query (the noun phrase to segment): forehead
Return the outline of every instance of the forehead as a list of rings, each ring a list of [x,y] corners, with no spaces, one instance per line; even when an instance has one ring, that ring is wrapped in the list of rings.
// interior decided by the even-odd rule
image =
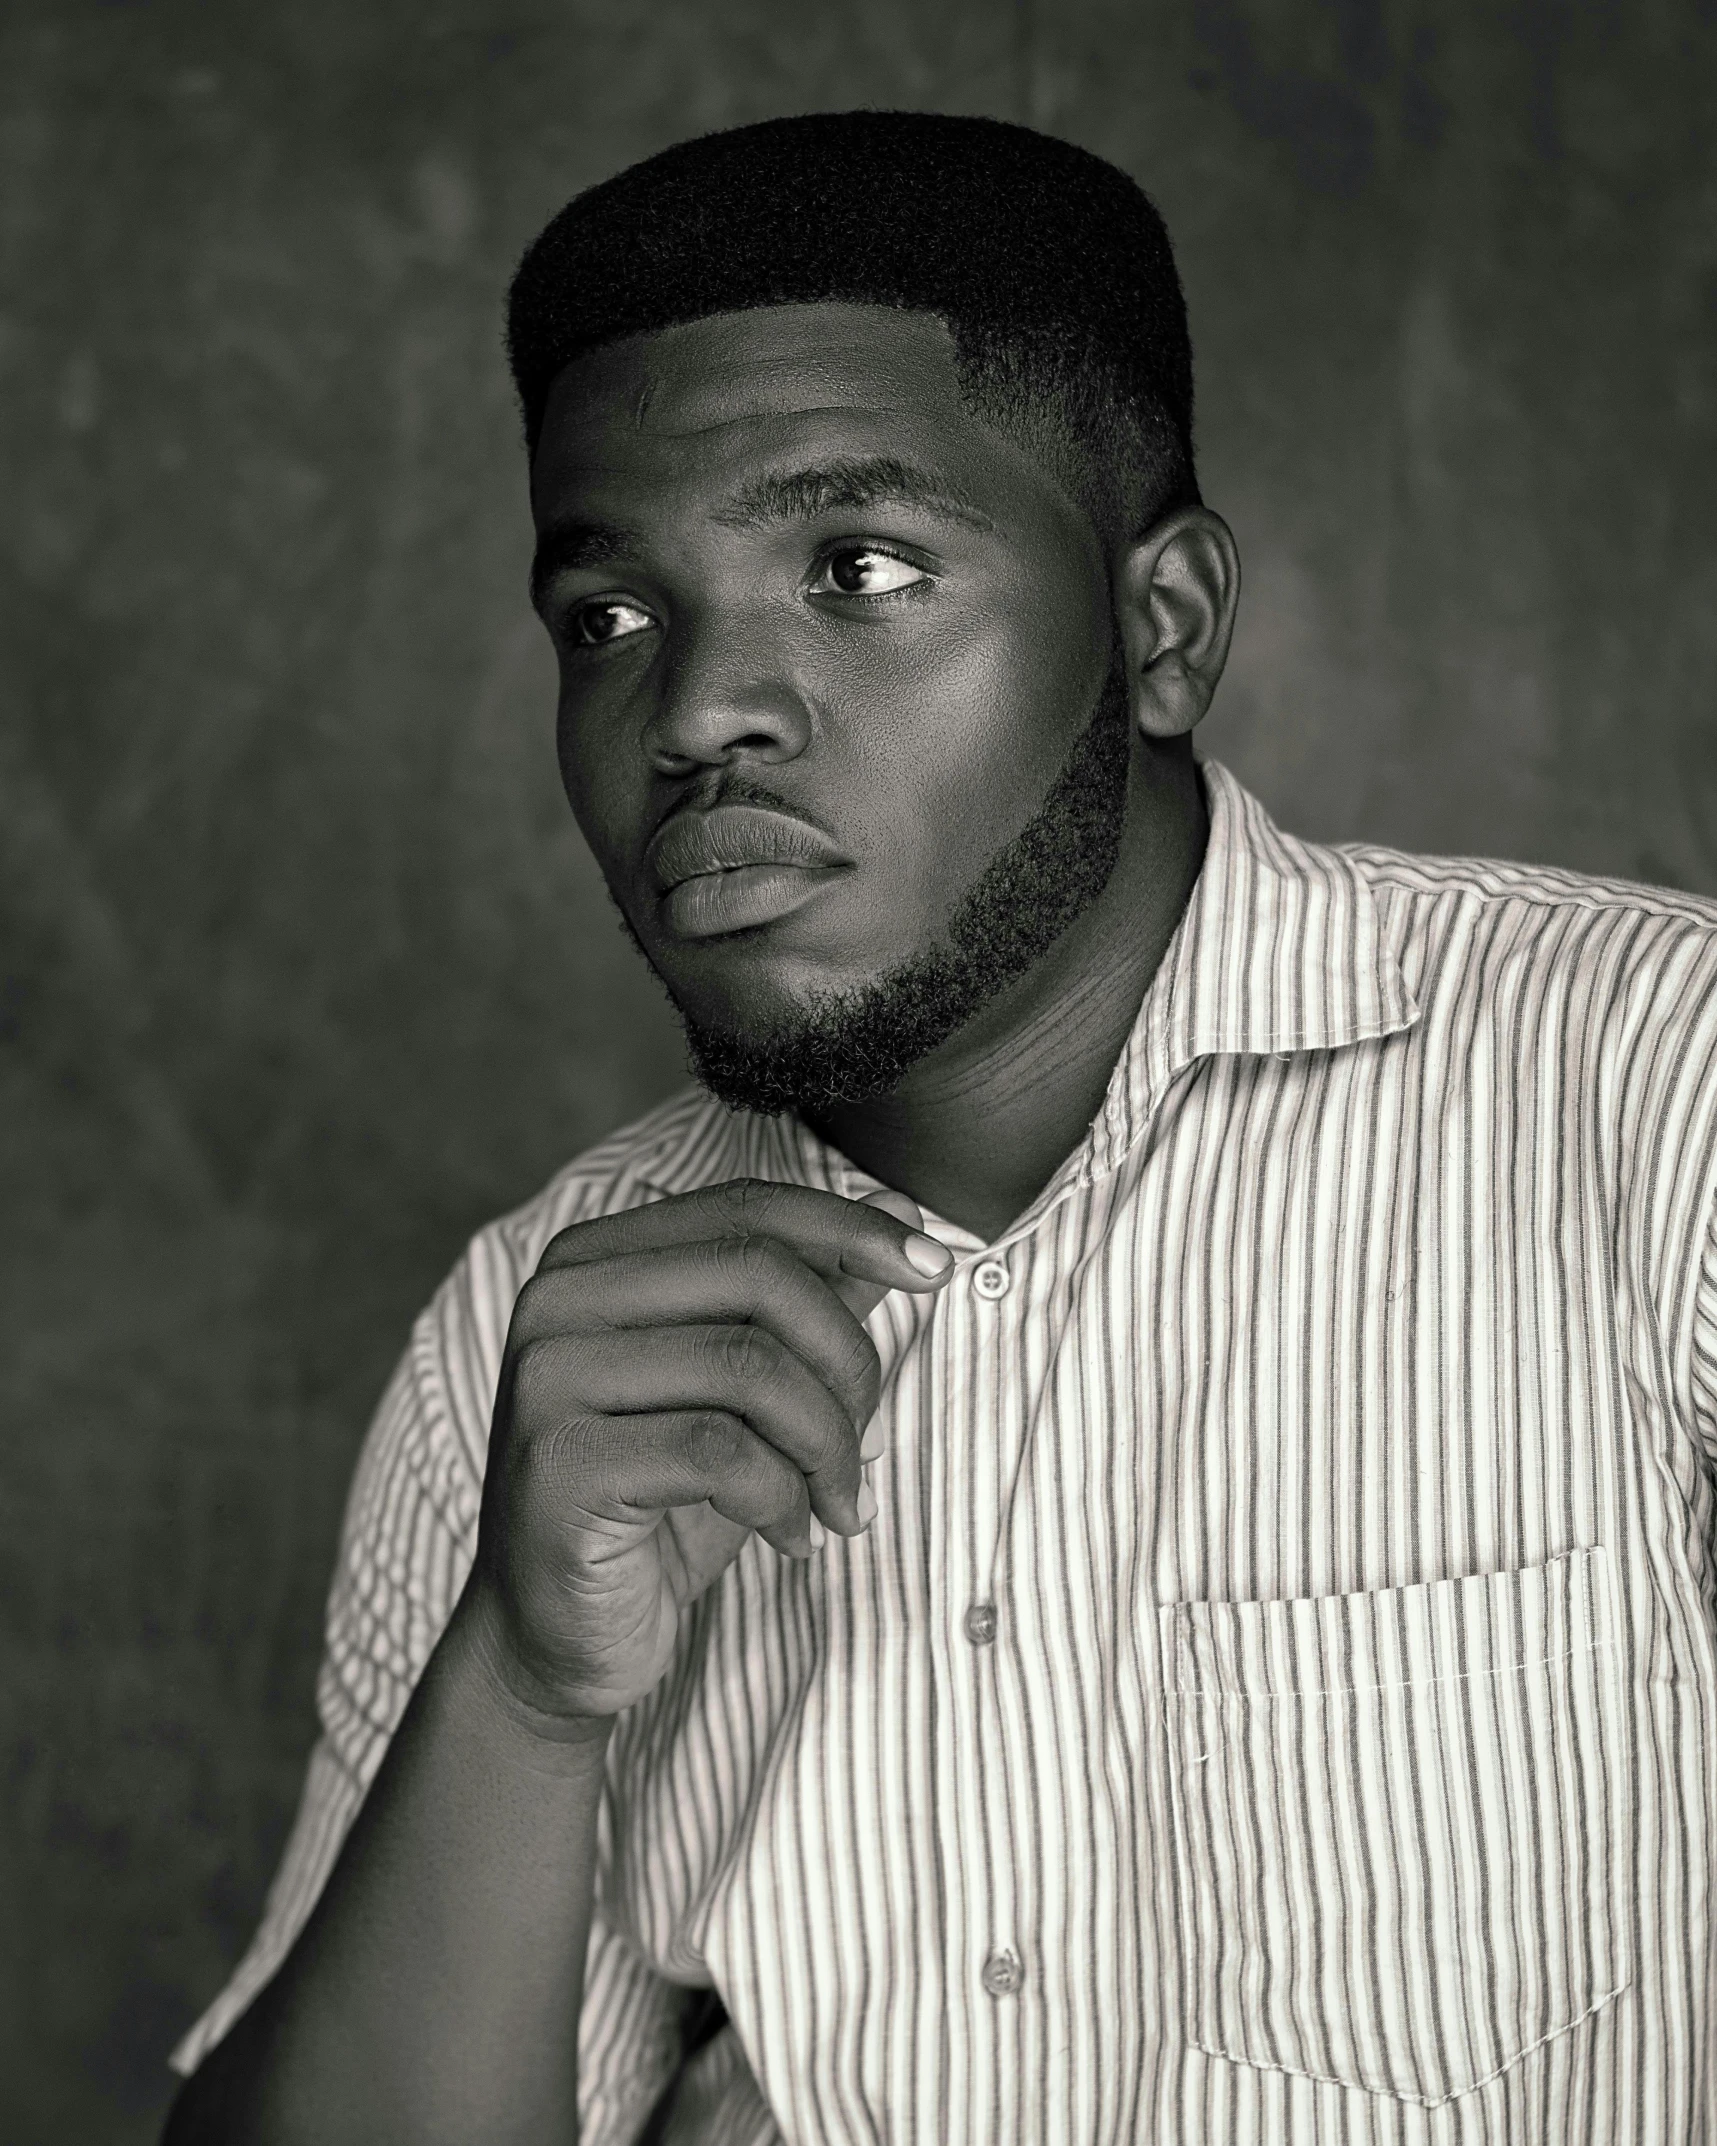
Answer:
[[[821,304],[766,307],[708,318],[603,346],[568,364],[551,390],[532,470],[532,499],[539,523],[562,511],[570,494],[612,484],[723,481],[801,446],[912,454],[961,479],[1009,489],[1043,484],[1043,475],[995,431],[976,422],[962,405],[951,334],[935,316],[884,307]]]

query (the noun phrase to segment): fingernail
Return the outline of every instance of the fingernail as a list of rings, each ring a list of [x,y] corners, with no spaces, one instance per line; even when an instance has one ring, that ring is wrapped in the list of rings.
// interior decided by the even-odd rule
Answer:
[[[928,1277],[940,1275],[951,1264],[951,1255],[947,1249],[925,1234],[912,1233],[904,1241],[904,1252],[907,1259],[919,1273]]]
[[[876,1495],[867,1481],[860,1487],[856,1500],[856,1509],[861,1525],[868,1525],[874,1518],[878,1508]]]
[[[822,1548],[826,1539],[826,1530],[814,1515],[809,1518],[807,1533],[810,1553],[814,1553]]]
[[[884,1434],[880,1421],[873,1419],[864,1432],[859,1450],[859,1456],[862,1462],[868,1463],[880,1457],[884,1450],[885,1442]]]

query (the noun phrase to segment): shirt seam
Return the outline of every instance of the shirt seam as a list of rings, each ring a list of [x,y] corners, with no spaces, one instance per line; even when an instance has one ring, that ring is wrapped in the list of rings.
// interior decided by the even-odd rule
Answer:
[[[1532,869],[1506,859],[1425,857],[1426,864],[1451,866],[1446,876],[1417,878],[1410,865],[1394,863],[1395,852],[1383,852],[1390,862],[1375,863],[1379,853],[1362,845],[1332,845],[1340,854],[1350,857],[1368,885],[1433,901],[1453,891],[1487,906],[1517,900],[1545,909],[1576,908],[1595,912],[1634,911],[1717,934],[1717,904],[1693,895],[1663,900],[1659,890],[1591,875],[1580,875],[1588,884],[1567,888],[1545,886],[1528,879],[1497,886],[1485,885],[1475,877],[1475,871],[1516,872]]]
[[[1234,2054],[1189,2036],[1189,2044],[1207,2056],[1255,2070],[1274,2072],[1414,2106],[1437,2109],[1478,2090],[1525,2060],[1536,2050],[1565,2035],[1608,2005],[1631,1984],[1631,1965],[1622,1974],[1621,1979],[1578,2012],[1511,2053],[1488,2072],[1436,2096],[1416,2094],[1355,2077],[1346,2078],[1282,2062]]]
[[[1598,1640],[1582,1646],[1484,1669],[1457,1671],[1372,1683],[1318,1687],[1246,1689],[1219,1683],[1208,1686],[1196,1683],[1189,1686],[1177,1682],[1172,1691],[1176,1697],[1246,1703],[1276,1703],[1287,1700],[1363,1694],[1425,1688],[1458,1683],[1499,1679],[1586,1654],[1607,1651],[1613,1644],[1608,1640]]]

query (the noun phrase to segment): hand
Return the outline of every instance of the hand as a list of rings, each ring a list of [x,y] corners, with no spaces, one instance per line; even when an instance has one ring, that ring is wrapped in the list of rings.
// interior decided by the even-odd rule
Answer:
[[[461,1606],[510,1692],[552,1731],[605,1721],[646,1694],[667,1670],[681,1614],[726,1567],[754,1529],[783,1556],[811,1556],[826,1529],[856,1535],[875,1510],[860,1511],[862,1436],[879,1402],[880,1360],[860,1321],[892,1287],[932,1291],[953,1271],[950,1255],[919,1232],[920,1210],[902,1194],[882,1192],[860,1202],[793,1185],[736,1181],[578,1225],[553,1239],[515,1305],[498,1389],[473,1573]]]

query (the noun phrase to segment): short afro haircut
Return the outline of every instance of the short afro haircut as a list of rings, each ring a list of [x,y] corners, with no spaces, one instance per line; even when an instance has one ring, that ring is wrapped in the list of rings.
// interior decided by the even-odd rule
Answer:
[[[839,302],[890,306],[938,315],[950,331],[963,401],[974,416],[1010,432],[1049,466],[1108,539],[1125,538],[1198,497],[1192,446],[1192,365],[1185,306],[1167,232],[1155,207],[1128,174],[1072,144],[996,119],[857,110],[769,120],[680,142],[580,194],[555,216],[526,252],[509,290],[506,346],[533,455],[553,380],[568,362],[595,346],[722,313],[776,304]]]

